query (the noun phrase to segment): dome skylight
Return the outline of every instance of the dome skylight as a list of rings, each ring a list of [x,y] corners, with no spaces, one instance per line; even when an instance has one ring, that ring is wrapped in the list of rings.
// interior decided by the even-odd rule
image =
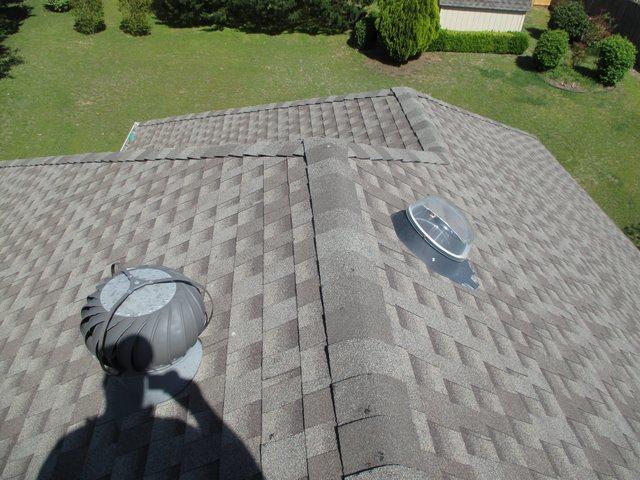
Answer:
[[[471,224],[461,211],[454,205],[443,198],[435,196],[429,196],[414,203],[407,208],[407,216],[415,230],[438,251],[450,259],[461,262],[467,259],[474,237]]]

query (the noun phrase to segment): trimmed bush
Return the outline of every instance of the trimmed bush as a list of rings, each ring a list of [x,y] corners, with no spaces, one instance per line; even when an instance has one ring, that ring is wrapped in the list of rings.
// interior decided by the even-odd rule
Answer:
[[[123,18],[120,24],[121,30],[133,36],[139,36],[148,35],[151,30],[151,25],[149,19],[150,0],[119,0],[119,8]]]
[[[71,6],[72,8],[72,12],[75,18],[74,29],[79,32],[85,34],[94,34],[103,30],[106,28],[104,21],[104,13],[102,0],[72,0]]]
[[[70,10],[70,5],[69,0],[46,0],[44,3],[45,8],[51,11],[56,12],[65,12]]]
[[[359,50],[366,50],[371,48],[375,45],[377,33],[375,26],[375,16],[371,15],[368,15],[356,22],[352,31],[351,38],[352,45]]]
[[[429,47],[430,51],[458,52],[481,53],[514,54],[519,55],[525,52],[529,45],[529,36],[523,32],[482,32],[452,31],[443,29],[439,31],[437,38],[433,41]]]
[[[389,58],[398,63],[403,63],[425,51],[436,37],[439,29],[439,10],[437,0],[379,0],[379,13],[376,23],[376,29],[378,33],[379,39]]]
[[[633,224],[623,228],[623,232],[627,235],[636,246],[640,249],[640,223],[636,223],[638,224]]]
[[[541,34],[532,56],[541,70],[549,70],[558,66],[563,58],[566,54],[569,48],[569,36],[567,32],[563,30],[547,30]]]
[[[636,47],[628,40],[617,34],[609,37],[600,42],[599,47],[599,55],[597,67],[597,71],[600,82],[607,86],[612,86],[619,82],[629,70],[633,67],[637,53]]]
[[[551,11],[549,26],[550,29],[558,29],[566,31],[572,41],[577,41],[582,39],[590,26],[590,22],[584,7],[581,2],[575,0],[572,0],[556,4]]]

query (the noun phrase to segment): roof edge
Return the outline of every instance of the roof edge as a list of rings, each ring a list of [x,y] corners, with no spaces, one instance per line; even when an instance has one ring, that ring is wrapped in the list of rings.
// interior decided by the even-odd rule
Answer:
[[[0,161],[0,169],[7,168],[42,166],[52,166],[72,164],[104,163],[171,160],[193,160],[213,158],[255,156],[260,157],[300,157],[304,155],[303,142],[316,141],[322,141],[317,137],[309,137],[291,141],[265,141],[249,144],[195,145],[182,145],[174,147],[133,149],[127,149],[116,152],[89,153],[60,156]],[[332,139],[332,142],[348,149],[348,158],[394,161],[440,165],[445,165],[449,163],[436,152],[400,149],[352,143],[344,140]]]
[[[310,98],[278,103],[274,103],[251,106],[229,109],[221,109],[183,115],[166,117],[159,119],[152,119],[138,123],[140,128],[149,125],[156,125],[166,123],[185,121],[196,119],[246,113],[308,105],[327,103],[364,98],[371,98],[383,96],[388,96],[392,94],[391,88],[372,91],[353,93],[342,95]]]
[[[442,107],[450,109],[462,114],[508,130],[519,133],[532,138],[538,141],[540,141],[537,136],[529,132],[515,128],[509,125],[479,114],[470,111],[443,101],[425,93],[416,91],[417,97],[420,98],[425,99]]]

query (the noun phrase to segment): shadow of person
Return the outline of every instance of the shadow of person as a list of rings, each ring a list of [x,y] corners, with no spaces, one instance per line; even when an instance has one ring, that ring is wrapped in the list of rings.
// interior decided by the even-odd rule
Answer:
[[[74,429],[58,441],[45,460],[38,475],[38,480],[61,479],[124,479],[148,477],[157,478],[239,478],[262,479],[262,475],[253,455],[231,429],[225,428],[220,417],[205,399],[197,383],[191,382],[173,398],[155,407],[146,405],[149,390],[165,390],[174,395],[176,385],[183,385],[185,381],[173,370],[165,373],[154,375],[105,375],[102,384],[105,397],[105,407],[102,414],[84,419],[84,425]],[[139,354],[136,367],[143,370],[151,361],[151,349],[145,339],[140,336],[133,340],[138,347],[146,348],[150,354],[143,357],[146,364],[142,366]]]

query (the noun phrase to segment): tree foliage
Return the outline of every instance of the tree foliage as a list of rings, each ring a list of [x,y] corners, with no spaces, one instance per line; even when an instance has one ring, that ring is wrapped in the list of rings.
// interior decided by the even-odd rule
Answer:
[[[439,29],[439,10],[437,0],[380,0],[379,5],[380,10],[376,22],[376,27],[380,41],[390,59],[398,63],[403,63],[425,51],[436,37]]]
[[[581,41],[589,29],[591,24],[584,7],[580,1],[574,0],[560,2],[552,8],[549,23],[549,29],[558,29],[566,31],[572,41]]]
[[[366,50],[371,48],[375,45],[377,34],[375,24],[376,16],[369,14],[356,22],[351,33],[351,42],[354,47],[360,50]]]
[[[252,31],[275,33],[287,30],[302,31],[312,33],[333,33],[347,31],[363,13],[363,7],[371,0],[155,0],[154,7],[156,14],[161,21],[174,26],[214,25],[219,27],[230,26]]]

